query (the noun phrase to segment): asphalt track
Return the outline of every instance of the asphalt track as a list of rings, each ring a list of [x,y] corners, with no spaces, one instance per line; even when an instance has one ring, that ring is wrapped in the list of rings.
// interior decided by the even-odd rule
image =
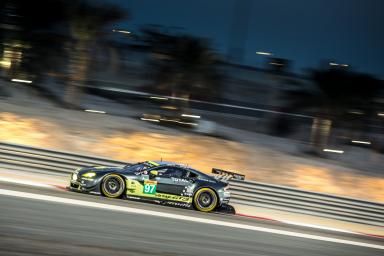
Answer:
[[[326,255],[344,256],[384,255],[384,240],[382,239],[290,226],[272,222],[219,214],[206,214],[189,210],[144,203],[105,198],[66,191],[12,184],[0,182],[0,255],[168,255],[212,255],[299,256]]]

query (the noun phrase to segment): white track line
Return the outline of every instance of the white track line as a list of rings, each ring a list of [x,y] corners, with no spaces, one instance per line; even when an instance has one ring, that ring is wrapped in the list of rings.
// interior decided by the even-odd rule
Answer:
[[[242,212],[235,214],[241,217],[251,218],[263,220],[263,219],[269,221],[273,221],[290,225],[292,225],[310,228],[318,229],[335,232],[339,232],[352,234],[359,235],[367,235],[365,234],[356,232],[348,230],[341,229],[324,226],[313,224],[306,223],[293,221],[285,220],[273,219],[265,217],[256,216],[247,214],[248,213],[240,213]]]
[[[282,230],[260,227],[249,225],[202,218],[154,211],[135,208],[91,202],[73,199],[30,193],[10,190],[0,189],[0,195],[12,196],[15,197],[39,200],[49,202],[80,206],[93,208],[110,210],[129,213],[154,216],[186,221],[190,221],[194,222],[241,229],[256,231],[288,236],[304,238],[322,241],[365,247],[384,250],[384,246],[382,245],[372,244],[347,240],[340,239],[329,237],[306,234]]]
[[[36,182],[25,180],[12,178],[6,177],[0,177],[0,181],[5,182],[19,184],[32,186],[39,187],[50,188],[54,188],[54,186],[42,183]]]
[[[293,221],[283,220],[284,221],[279,221],[282,223],[304,227],[312,228],[316,229],[320,229],[329,231],[346,233],[360,235],[362,234],[355,232],[347,230],[337,228],[333,228],[325,226],[310,224],[298,222]]]
[[[311,224],[298,222],[282,220],[271,219],[271,220],[286,224],[305,227],[324,230],[336,232],[349,233],[349,234],[362,235],[367,236],[367,234],[365,234],[348,230],[339,229],[330,227]],[[0,181],[18,184],[28,185],[32,186],[57,189],[55,188],[58,188],[56,186],[42,183],[28,181],[0,176]],[[259,218],[258,216],[254,216],[246,214],[242,215],[245,217],[255,218]]]

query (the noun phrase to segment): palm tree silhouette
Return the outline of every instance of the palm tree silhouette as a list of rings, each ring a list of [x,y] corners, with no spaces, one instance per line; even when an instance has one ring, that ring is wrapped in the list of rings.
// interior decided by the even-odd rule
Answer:
[[[327,144],[333,126],[336,122],[340,126],[348,127],[350,128],[362,122],[367,122],[374,114],[377,109],[377,105],[375,99],[382,88],[382,83],[378,80],[370,75],[352,72],[346,69],[334,68],[323,70],[313,70],[310,75],[315,86],[314,90],[305,89],[289,91],[285,94],[288,104],[287,110],[291,112],[303,112],[313,115],[314,117],[311,129],[311,134],[310,141],[312,153],[320,154]],[[361,118],[350,118],[355,113],[362,113]]]

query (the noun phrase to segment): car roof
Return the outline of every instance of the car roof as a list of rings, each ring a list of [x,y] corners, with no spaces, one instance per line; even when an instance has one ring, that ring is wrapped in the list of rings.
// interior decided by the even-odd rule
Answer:
[[[182,164],[169,161],[148,161],[146,162],[153,166],[165,166],[163,165],[171,166],[182,167],[186,168],[187,166],[186,164]]]
[[[182,164],[169,161],[148,161],[146,162],[153,166],[151,167],[160,166],[167,166],[180,167],[199,175],[207,179],[214,179],[213,177],[209,175],[198,170],[192,168],[185,164]]]

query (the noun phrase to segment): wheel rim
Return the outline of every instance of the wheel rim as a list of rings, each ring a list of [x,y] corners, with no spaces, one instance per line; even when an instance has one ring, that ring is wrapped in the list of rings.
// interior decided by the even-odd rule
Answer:
[[[113,194],[114,194],[119,191],[120,187],[120,185],[119,180],[118,182],[116,178],[111,178],[107,180],[106,185],[106,189],[108,193]]]
[[[110,176],[105,179],[102,186],[103,190],[103,193],[108,197],[119,197],[123,193],[124,187],[124,183],[123,179],[119,176],[115,175],[111,176]]]
[[[203,193],[199,196],[199,197],[198,201],[200,206],[203,208],[209,207],[209,206],[212,202],[212,195],[209,193],[205,192]]]
[[[208,212],[214,210],[214,209],[217,205],[217,197],[215,193],[211,189],[207,188],[203,188],[196,193],[194,203],[196,208],[201,211]]]

